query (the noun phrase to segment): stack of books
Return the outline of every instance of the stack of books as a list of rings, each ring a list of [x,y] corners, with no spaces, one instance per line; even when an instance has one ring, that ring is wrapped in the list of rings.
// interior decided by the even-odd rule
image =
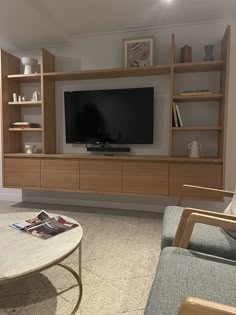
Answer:
[[[175,127],[183,127],[183,122],[179,107],[175,102],[173,102],[172,107],[172,126]]]
[[[36,123],[22,122],[14,122],[12,123],[11,124],[11,128],[19,128],[23,129],[28,128],[38,128],[39,126],[40,125]]]

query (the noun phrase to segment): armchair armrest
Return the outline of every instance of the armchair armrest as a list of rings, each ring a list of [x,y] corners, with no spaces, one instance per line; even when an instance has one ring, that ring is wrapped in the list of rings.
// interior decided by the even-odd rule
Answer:
[[[195,224],[198,223],[215,226],[220,227],[226,229],[236,230],[236,222],[235,217],[233,220],[231,215],[224,215],[228,217],[229,218],[223,218],[210,215],[208,215],[200,213],[192,213],[189,217],[186,223],[185,229],[183,230],[182,237],[179,241],[179,243],[175,242],[175,246],[183,248],[187,248],[192,234],[193,229]]]
[[[177,206],[181,206],[182,204],[183,199],[188,195],[192,193],[193,194],[199,192],[205,192],[212,193],[212,195],[216,195],[220,197],[233,197],[234,193],[230,191],[216,189],[205,187],[189,185],[183,185],[180,192],[177,202]]]
[[[191,208],[185,208],[183,211],[178,227],[176,233],[175,238],[173,242],[172,246],[176,246],[178,247],[183,235],[184,230],[185,232],[186,225],[191,214],[204,214],[209,216],[222,218],[226,219],[230,219],[236,221],[236,216],[223,213],[213,212],[208,210]]]
[[[187,297],[183,302],[180,307],[178,314],[179,315],[231,315],[236,315],[236,308],[234,307],[229,306],[201,299],[191,297]]]

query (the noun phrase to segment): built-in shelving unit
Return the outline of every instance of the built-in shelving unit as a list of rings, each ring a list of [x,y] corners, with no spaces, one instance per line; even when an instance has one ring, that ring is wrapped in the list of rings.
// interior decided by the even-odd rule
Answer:
[[[40,73],[28,75],[20,74],[20,58],[1,50],[1,95],[3,122],[2,126],[4,187],[89,192],[149,195],[177,195],[182,184],[189,184],[222,188],[224,184],[228,89],[230,38],[230,27],[227,28],[222,40],[221,59],[207,62],[203,61],[197,61],[185,63],[176,63],[175,58],[176,39],[174,33],[171,38],[170,59],[169,64],[146,67],[105,69],[59,72],[55,72],[55,57],[45,49],[41,50]],[[113,156],[69,154],[56,154],[55,93],[55,81],[103,79],[150,76],[167,75],[168,74],[170,87],[169,126],[169,136],[168,140],[169,151],[167,156],[139,156],[131,155]],[[203,72],[219,72],[221,77],[220,82],[220,87],[216,87],[217,93],[197,95],[181,95],[174,91],[179,74],[199,73]],[[192,158],[175,153],[175,149],[183,140],[185,136],[190,134],[195,137],[212,134],[216,135],[212,144],[218,148],[215,155]],[[207,109],[210,105],[219,121],[208,123],[191,121],[182,127],[172,127],[172,105],[173,101],[181,104],[181,113],[191,115],[191,110],[187,110],[192,102],[196,104],[205,102],[203,108]],[[19,94],[21,90],[21,84],[34,83],[38,83],[40,89],[41,101],[12,102],[11,95],[15,93]],[[25,109],[37,107],[35,111],[40,112],[41,120],[40,128],[10,128],[12,122],[20,121],[22,113]],[[24,132],[41,138],[42,146],[42,153],[29,155],[24,153]]]

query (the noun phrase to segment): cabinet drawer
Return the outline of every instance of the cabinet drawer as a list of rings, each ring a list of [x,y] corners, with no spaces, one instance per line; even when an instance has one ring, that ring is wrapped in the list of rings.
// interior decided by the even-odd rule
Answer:
[[[112,161],[104,160],[106,161],[94,160],[80,160],[80,190],[89,191],[93,191],[116,192],[121,192],[121,161]]]
[[[180,191],[183,184],[186,184],[213,188],[222,189],[222,165],[198,164],[187,164],[175,163],[170,165],[170,195],[178,195]],[[210,195],[204,192],[205,193],[199,193],[193,196],[191,193],[191,196],[196,197],[204,197],[208,198],[217,199],[213,194]]]
[[[168,163],[152,162],[123,162],[123,193],[132,193],[151,194],[168,195]]]
[[[15,158],[5,158],[4,161],[4,186],[10,187],[23,188],[33,188],[40,187],[40,160],[38,159],[31,159],[33,160],[26,158],[27,159],[19,158],[21,159]]]
[[[79,190],[79,160],[61,159],[42,159],[41,162],[41,188],[68,190]]]

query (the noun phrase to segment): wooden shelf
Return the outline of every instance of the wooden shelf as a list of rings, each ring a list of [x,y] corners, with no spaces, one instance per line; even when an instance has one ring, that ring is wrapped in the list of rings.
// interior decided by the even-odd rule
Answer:
[[[186,102],[190,102],[207,101],[219,101],[223,99],[224,97],[224,95],[220,93],[214,93],[212,94],[193,95],[177,95],[173,96],[173,101]]]
[[[191,126],[187,127],[172,127],[172,130],[175,131],[215,131],[222,130],[222,127],[220,126],[196,126],[190,127]]]
[[[34,132],[37,131],[42,131],[42,128],[11,128],[7,129],[10,131],[17,132],[34,131]]]
[[[170,161],[175,162],[197,162],[195,163],[204,162],[217,163],[222,164],[223,160],[216,157],[202,157],[198,158],[182,157],[171,157]]]
[[[41,74],[40,73],[36,73],[34,74],[27,74],[29,75],[22,74],[8,75],[7,78],[13,80],[15,80],[23,82],[40,82],[41,76]]]
[[[223,60],[218,60],[216,61],[210,61],[206,62],[202,61],[198,62],[180,63],[174,64],[174,72],[177,73],[185,73],[204,72],[219,71],[223,70],[225,64]]]
[[[87,70],[72,72],[58,72],[44,73],[44,77],[50,78],[54,80],[60,81],[71,80],[84,80],[95,79],[118,78],[125,77],[146,76],[161,75],[170,73],[171,65],[158,65],[156,66],[145,67],[133,68],[123,68],[107,69],[91,70]]]
[[[23,101],[19,102],[8,102],[8,105],[13,106],[27,106],[32,107],[37,106],[41,106],[42,102],[40,101]]]

